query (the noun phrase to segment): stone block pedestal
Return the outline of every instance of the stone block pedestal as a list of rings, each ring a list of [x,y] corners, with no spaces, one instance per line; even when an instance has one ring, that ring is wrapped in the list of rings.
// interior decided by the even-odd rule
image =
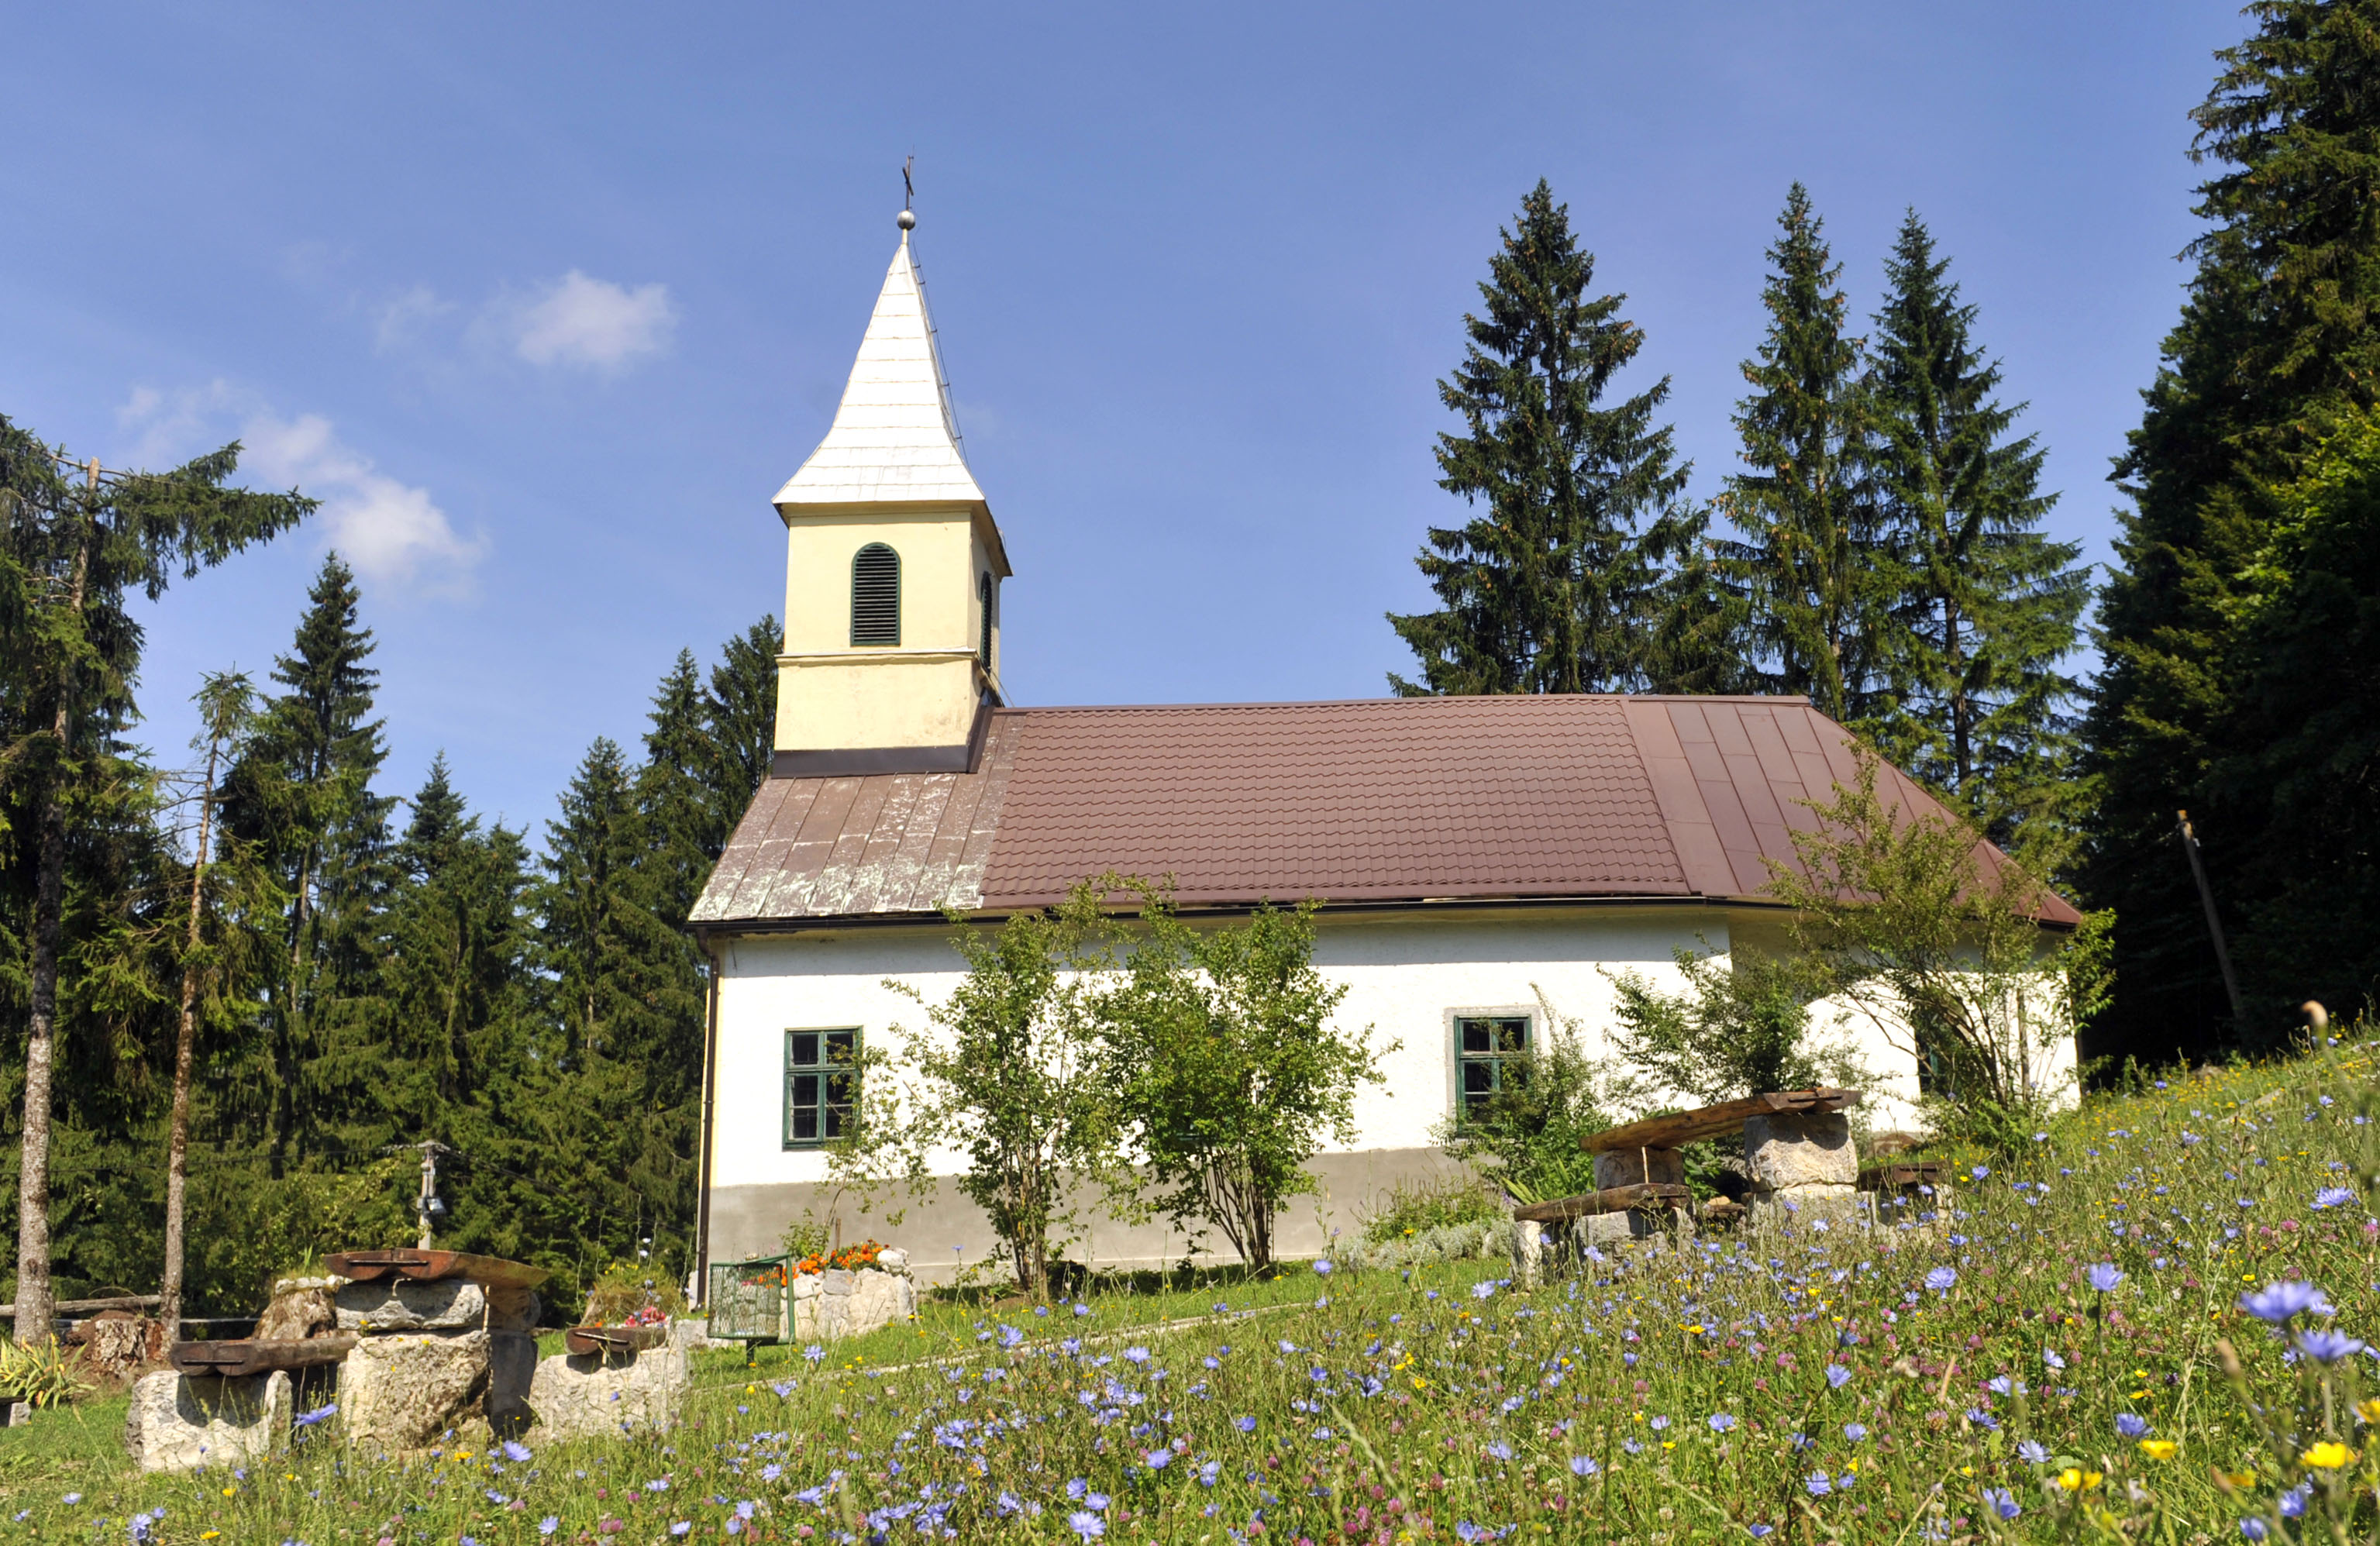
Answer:
[[[188,1376],[165,1370],[135,1381],[126,1423],[125,1444],[135,1466],[143,1472],[185,1471],[202,1466],[237,1467],[267,1458],[285,1438],[292,1416],[291,1382],[285,1371],[235,1378]]]
[[[1832,1232],[1857,1227],[1866,1222],[1867,1209],[1857,1189],[1858,1160],[1847,1116],[1838,1113],[1754,1116],[1744,1123],[1745,1170],[1752,1185],[1747,1205],[1754,1228],[1810,1230],[1822,1223]]]

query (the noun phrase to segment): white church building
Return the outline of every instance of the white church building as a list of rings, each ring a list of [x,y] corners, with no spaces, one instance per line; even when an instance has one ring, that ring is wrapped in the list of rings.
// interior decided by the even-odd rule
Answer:
[[[1260,903],[1318,899],[1316,966],[1348,990],[1338,1018],[1400,1045],[1358,1100],[1360,1138],[1312,1160],[1318,1193],[1296,1199],[1276,1226],[1281,1255],[1312,1254],[1398,1182],[1444,1174],[1431,1132],[1550,1032],[1542,1004],[1597,1035],[1612,1021],[1613,971],[1674,983],[1673,951],[1779,945],[1785,919],[1763,890],[1809,810],[1855,773],[1851,736],[1799,698],[1548,696],[1040,709],[1013,704],[1002,676],[1002,585],[1011,573],[999,527],[964,456],[904,214],[902,235],[830,432],[773,499],[789,540],[775,760],[700,898],[692,923],[714,967],[703,1077],[698,1249],[704,1263],[773,1254],[788,1223],[815,1203],[849,1090],[835,1075],[860,1044],[885,1048],[923,1016],[888,978],[938,1001],[961,979],[946,907],[992,925],[1105,872],[1171,878],[1184,916],[1231,917]],[[996,1242],[976,1209],[947,1186],[894,1232],[920,1266],[985,1260]],[[1098,1221],[1073,1253],[1099,1263],[1158,1265],[1184,1254],[1180,1234]],[[1914,1058],[1869,1038],[1869,1110],[1878,1128],[1910,1124],[1918,1092]],[[1930,808],[1916,784],[1888,771],[1887,797]],[[2077,915],[2051,897],[2043,922],[2070,928]],[[882,1226],[843,1208],[846,1236]]]

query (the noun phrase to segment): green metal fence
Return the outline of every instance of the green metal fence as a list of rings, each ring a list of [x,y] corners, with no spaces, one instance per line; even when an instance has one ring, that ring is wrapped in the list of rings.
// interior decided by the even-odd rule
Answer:
[[[708,1297],[709,1334],[717,1338],[757,1343],[775,1343],[785,1335],[787,1324],[787,1296],[792,1259],[785,1255],[711,1264]]]

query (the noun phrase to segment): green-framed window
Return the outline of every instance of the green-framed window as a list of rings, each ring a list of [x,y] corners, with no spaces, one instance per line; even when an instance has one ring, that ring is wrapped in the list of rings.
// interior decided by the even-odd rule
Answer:
[[[815,1147],[844,1135],[853,1120],[858,1080],[856,1059],[859,1032],[856,1029],[795,1029],[786,1031],[783,1146],[789,1149]]]
[[[1532,1048],[1532,1016],[1525,1015],[1455,1016],[1454,1026],[1457,1079],[1458,1119],[1468,1122],[1478,1116],[1500,1090],[1517,1087],[1526,1079]]]

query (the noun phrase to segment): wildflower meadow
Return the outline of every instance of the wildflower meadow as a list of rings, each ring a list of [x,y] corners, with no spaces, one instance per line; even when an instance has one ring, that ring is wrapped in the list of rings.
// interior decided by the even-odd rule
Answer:
[[[844,1345],[702,1354],[694,1409],[674,1430],[567,1444],[456,1443],[404,1461],[353,1454],[322,1411],[273,1465],[140,1479],[108,1453],[110,1402],[48,1414],[0,1450],[0,1540],[373,1543],[978,1540],[1144,1542],[1497,1540],[2339,1540],[2374,1538],[2380,1360],[2380,1229],[2366,1203],[2380,1149],[2368,1047],[2322,1049],[2295,1063],[2181,1075],[2057,1120],[2017,1153],[1959,1158],[1960,1184],[1891,1210],[1881,1229],[1798,1231],[1606,1249],[1582,1273],[1524,1289],[1485,1261],[1360,1272],[1314,1260],[1185,1307],[1179,1295],[925,1311],[915,1323]]]

